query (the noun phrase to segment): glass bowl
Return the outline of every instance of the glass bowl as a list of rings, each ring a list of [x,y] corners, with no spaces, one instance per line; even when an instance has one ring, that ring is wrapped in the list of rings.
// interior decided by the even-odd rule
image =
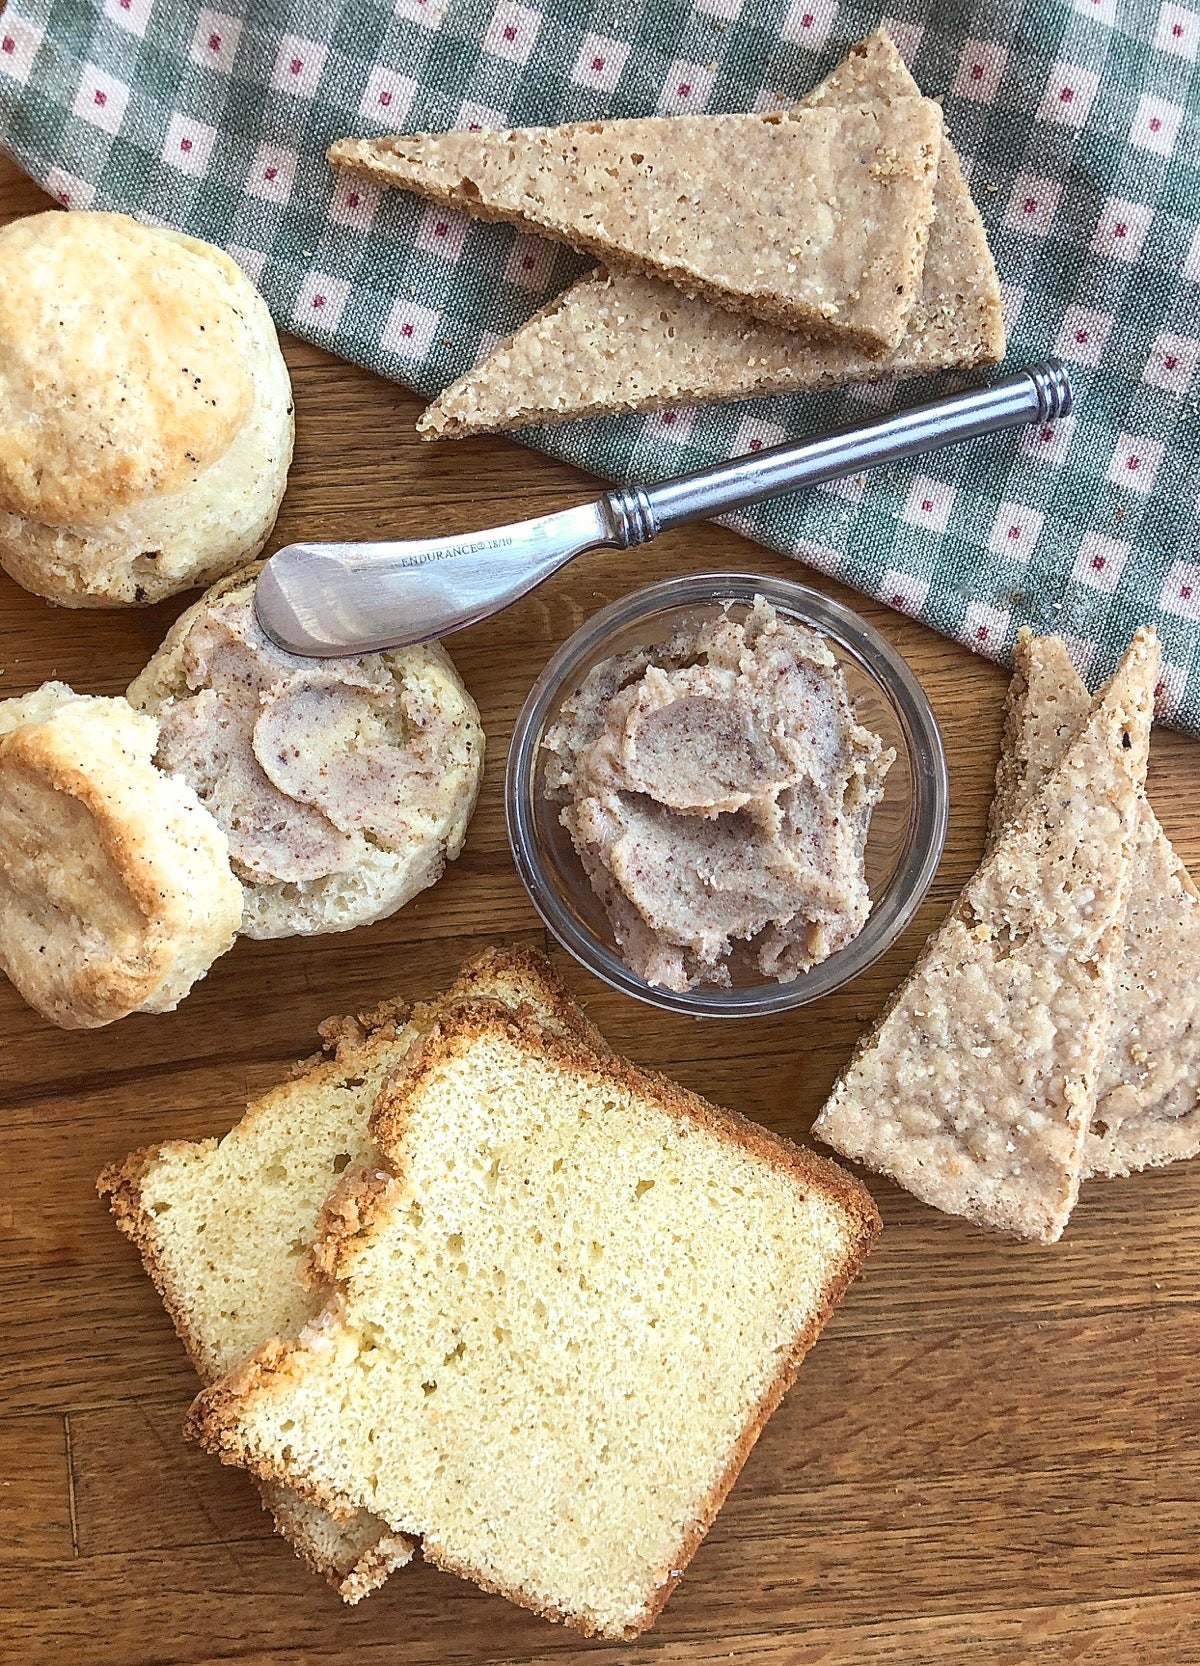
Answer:
[[[506,769],[506,818],[513,859],[536,910],[561,945],[601,980],[633,997],[670,1012],[719,1017],[756,1016],[796,1008],[840,988],[880,957],[909,923],[932,883],[945,842],[949,785],[940,733],[928,702],[912,671],[893,647],[857,614],[803,584],[740,573],[715,573],[654,583],[599,611],[559,648],[535,683],[515,724]],[[751,967],[734,971],[732,988],[701,987],[683,993],[648,984],[622,961],[607,917],[584,872],[554,803],[543,794],[543,737],[594,665],[614,655],[667,640],[682,626],[698,624],[728,606],[741,618],[760,595],[780,613],[815,628],[828,640],[841,668],[859,721],[874,729],[897,754],[871,821],[865,860],[873,907],[863,931],[846,947],[789,982],[763,982]]]

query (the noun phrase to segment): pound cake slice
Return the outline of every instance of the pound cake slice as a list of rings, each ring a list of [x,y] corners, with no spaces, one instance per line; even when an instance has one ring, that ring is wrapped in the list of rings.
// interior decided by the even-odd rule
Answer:
[[[429,1030],[381,1096],[371,1126],[385,1164],[330,1199],[315,1261],[331,1286],[328,1308],[294,1340],[275,1340],[194,1404],[189,1430],[224,1460],[288,1482],[331,1509],[370,1509],[398,1532],[420,1535],[427,1559],[589,1635],[632,1637],[653,1621],[702,1538],[764,1425],[868,1250],[880,1222],[866,1189],[838,1168],[634,1065],[533,1025],[493,1002],[461,1006]]]
[[[1153,631],[1141,630],[1056,767],[996,843],[835,1087],[813,1129],[822,1140],[892,1178],[931,1206],[1024,1239],[1053,1243],[1060,1237],[1078,1194],[1084,1143],[1109,1038],[1133,860],[1137,848],[1159,651]]]
[[[1200,1155],[1200,895],[1147,801],[1143,798],[1108,1050],[1099,1074],[1096,1105],[1084,1146],[1083,1177],[1121,1175]],[[1026,629],[1015,644],[1006,726],[990,832],[994,841],[1051,772],[1088,712],[1089,697],[1060,637],[1033,637]]]
[[[385,1005],[361,1019],[333,1019],[321,1028],[328,1053],[298,1067],[297,1075],[252,1103],[239,1123],[221,1140],[176,1141],[139,1151],[100,1174],[97,1188],[108,1197],[119,1227],[136,1245],[203,1383],[214,1383],[269,1337],[296,1332],[321,1309],[321,1299],[300,1276],[322,1206],[341,1175],[372,1161],[367,1119],[381,1084],[443,1007],[483,994],[536,1016],[540,1022],[603,1047],[602,1041],[538,951],[518,947],[487,952],[467,964],[441,1002],[408,1012],[400,1002]],[[262,1489],[281,1534],[352,1603],[412,1557],[412,1543],[364,1511],[342,1523],[281,1485]]]
[[[880,104],[759,114],[638,118],[496,132],[458,131],[336,143],[328,155],[336,167],[458,208],[555,237],[619,267],[650,273],[691,295],[780,324],[832,333],[878,356],[897,347],[912,312],[924,263],[942,136],[940,107],[918,96]]]
[[[583,277],[449,387],[425,410],[416,427],[425,438],[457,437],[621,412],[746,399],[847,385],[881,375],[906,377],[1000,361],[1006,341],[998,280],[983,224],[950,141],[943,137],[926,257],[917,297],[903,340],[891,354],[879,359],[834,338],[768,326],[683,295],[670,284],[634,272],[600,270]],[[916,96],[920,91],[890,37],[881,29],[866,39],[802,102],[802,107],[836,107]]]

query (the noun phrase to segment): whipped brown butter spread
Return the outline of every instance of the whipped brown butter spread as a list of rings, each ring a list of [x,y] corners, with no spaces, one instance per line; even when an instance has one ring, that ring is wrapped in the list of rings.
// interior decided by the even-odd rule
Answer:
[[[545,737],[547,795],[564,806],[559,816],[609,917],[623,959],[645,981],[679,991],[702,985],[730,986],[732,956],[739,952],[759,975],[785,983],[843,947],[861,931],[871,907],[863,860],[870,820],[895,753],[857,720],[841,672],[827,643],[816,631],[779,615],[761,596],[742,623],[725,613],[658,646],[619,655],[595,666]]]
[[[353,869],[366,843],[391,850],[402,848],[441,808],[443,763],[452,740],[451,721],[418,682],[401,688],[382,655],[314,661],[280,651],[258,628],[250,595],[219,600],[198,617],[184,638],[181,660],[191,694],[168,701],[160,711],[159,765],[189,781],[229,837],[231,864],[240,878],[251,883],[299,882]]]

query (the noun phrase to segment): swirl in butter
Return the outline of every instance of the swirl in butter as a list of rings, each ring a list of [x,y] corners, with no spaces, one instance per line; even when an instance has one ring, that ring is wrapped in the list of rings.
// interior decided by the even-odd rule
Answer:
[[[598,664],[567,703],[542,744],[548,756],[545,781],[591,883],[605,908],[622,958],[645,981],[681,992],[702,985],[729,986],[735,951],[763,977],[786,983],[849,943],[861,930],[872,907],[863,862],[870,821],[895,753],[857,719],[840,669],[826,639],[758,599],[742,622],[727,611],[657,647],[624,654]]]
[[[299,658],[275,648],[258,628],[248,594],[219,600],[199,614],[183,641],[182,662],[190,692],[161,708],[158,764],[190,781],[229,837],[231,865],[242,880],[255,884],[308,881],[354,868],[364,842],[392,851],[425,834],[443,811],[445,761],[453,750],[455,713],[442,712],[419,681],[404,682],[384,655],[318,661]]]

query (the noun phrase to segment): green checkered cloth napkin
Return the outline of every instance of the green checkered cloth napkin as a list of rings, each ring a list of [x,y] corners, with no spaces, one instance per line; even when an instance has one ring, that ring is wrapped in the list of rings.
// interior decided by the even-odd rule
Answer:
[[[431,396],[585,267],[569,250],[330,174],[322,154],[340,135],[766,107],[801,97],[881,16],[858,0],[274,0],[201,9],[177,0],[13,0],[0,18],[0,146],[64,205],[125,210],[226,246],[259,284],[280,326]],[[1162,716],[1200,735],[1200,420],[1192,391],[1200,356],[1200,11],[1157,0],[896,0],[896,16],[883,19],[925,90],[943,99],[1000,265],[1014,367],[1056,352],[1071,364],[1079,414],[1054,426],[984,440],[771,503],[735,518],[739,530],[887,602],[987,655],[1003,659],[1020,625],[1062,632],[1091,682],[1107,673],[1135,625],[1153,620],[1163,639]],[[523,437],[608,479],[642,481],[684,472],[754,446],[847,423],[954,383],[896,386],[886,381],[843,392],[592,421]]]

